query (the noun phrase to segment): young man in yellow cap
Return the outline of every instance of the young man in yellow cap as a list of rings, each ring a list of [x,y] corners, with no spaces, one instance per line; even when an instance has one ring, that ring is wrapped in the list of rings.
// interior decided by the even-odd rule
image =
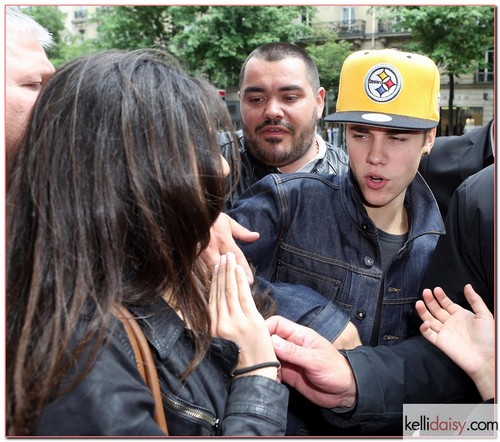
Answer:
[[[444,231],[443,221],[433,195],[417,171],[422,156],[428,155],[434,142],[439,116],[439,92],[440,76],[436,66],[428,57],[389,49],[362,51],[351,54],[344,63],[341,73],[337,111],[324,120],[346,123],[345,134],[350,163],[349,172],[339,176],[302,174],[268,176],[247,191],[228,214],[245,227],[260,233],[260,239],[254,243],[241,245],[246,257],[256,266],[256,274],[272,281],[308,285],[348,313],[357,327],[363,344],[371,346],[389,346],[399,343],[418,330],[418,320],[414,306],[421,293],[421,285],[438,238]],[[288,433],[307,435],[310,429],[296,428]],[[317,410],[314,427],[319,428],[320,414]],[[301,299],[290,299],[290,303],[300,305]],[[354,406],[355,397],[350,400],[343,405]],[[314,430],[309,435],[319,435]],[[320,323],[316,329],[321,333]]]
[[[405,339],[409,331],[408,321],[420,292],[420,285],[439,235],[444,233],[442,220],[433,196],[417,171],[421,157],[429,153],[433,144],[439,117],[439,71],[428,57],[391,50],[357,51],[347,58],[342,68],[337,109],[327,120],[346,123],[346,140],[350,163],[350,172],[339,176],[294,174],[273,175],[262,180],[241,198],[228,214],[245,227],[260,233],[260,239],[253,244],[243,244],[242,248],[247,257],[256,267],[256,274],[270,280],[309,285],[350,313],[359,330],[362,343],[374,345],[390,345]]]

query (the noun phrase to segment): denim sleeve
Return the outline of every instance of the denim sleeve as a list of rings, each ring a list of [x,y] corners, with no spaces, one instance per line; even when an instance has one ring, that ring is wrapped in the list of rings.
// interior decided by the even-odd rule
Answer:
[[[255,280],[258,290],[269,290],[270,297],[275,301],[277,308],[277,314],[297,323],[311,328],[327,339],[331,342],[335,340],[345,328],[349,321],[349,315],[332,302],[314,290],[306,286],[283,283],[271,283],[257,276]]]
[[[279,239],[283,234],[286,227],[284,204],[284,195],[278,191],[274,177],[271,173],[246,190],[227,214],[241,225],[252,231],[260,232],[260,238],[256,241],[251,243],[237,242],[249,262],[255,266],[257,274],[272,281],[276,267]]]

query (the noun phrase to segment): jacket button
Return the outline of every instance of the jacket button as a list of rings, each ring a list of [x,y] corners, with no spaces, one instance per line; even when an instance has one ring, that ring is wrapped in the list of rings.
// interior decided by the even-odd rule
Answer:
[[[374,262],[374,259],[368,256],[365,256],[364,258],[364,262],[366,266],[370,267],[373,266]]]
[[[361,226],[362,230],[365,232],[369,230],[369,226],[367,222],[363,222]]]
[[[400,339],[396,336],[392,335],[384,335],[383,338],[384,341],[392,341]]]
[[[357,310],[355,315],[357,319],[361,321],[365,319],[366,318],[366,314],[365,310],[361,309]]]

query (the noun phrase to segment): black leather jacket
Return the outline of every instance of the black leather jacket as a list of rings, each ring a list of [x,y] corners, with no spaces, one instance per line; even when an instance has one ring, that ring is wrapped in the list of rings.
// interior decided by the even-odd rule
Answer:
[[[229,210],[243,192],[253,184],[265,176],[271,173],[281,173],[277,168],[268,166],[259,162],[247,149],[244,142],[243,130],[238,130],[236,134],[241,157],[241,174],[240,179],[236,188],[229,197],[225,209]],[[326,152],[324,157],[317,162],[311,173],[330,174],[342,174],[348,170],[348,155],[344,150],[325,141],[326,147]],[[230,157],[230,152],[234,149],[233,142],[227,133],[222,133],[220,137],[220,142],[223,155],[226,159]]]
[[[420,163],[419,170],[434,194],[444,220],[453,193],[466,178],[494,163],[494,156],[493,119],[483,128],[473,130],[461,136],[441,136],[436,138],[434,145],[429,156],[423,157]]]
[[[181,374],[190,361],[193,349],[191,333],[173,311],[161,300],[154,305],[143,307],[128,307],[137,317],[144,317],[139,322],[152,348],[158,371],[169,433],[173,436],[208,436],[221,435],[244,436],[281,436],[285,433],[288,391],[284,385],[262,376],[247,376],[231,380],[228,375],[237,362],[238,350],[236,343],[224,339],[214,338],[208,354],[186,382],[182,382]],[[114,436],[163,435],[153,418],[154,402],[136,367],[132,348],[121,323],[116,323],[115,329],[90,372],[78,386],[46,407],[38,423],[36,435]]]

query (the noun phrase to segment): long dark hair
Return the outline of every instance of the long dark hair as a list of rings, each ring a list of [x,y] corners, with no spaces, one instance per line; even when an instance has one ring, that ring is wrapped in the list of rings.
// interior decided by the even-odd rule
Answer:
[[[173,57],[155,50],[140,50],[135,52],[108,51],[74,60],[59,70],[40,93],[8,178],[7,221],[7,422],[9,434],[30,434],[43,407],[53,396],[79,357],[85,352],[88,371],[105,336],[115,303],[145,304],[170,293],[169,302],[182,316],[193,332],[196,353],[190,371],[201,361],[210,343],[210,318],[208,306],[207,273],[198,256],[209,242],[211,226],[221,211],[225,195],[218,130],[231,130],[231,123],[224,104],[213,87],[204,81],[188,76]],[[83,335],[76,343],[71,340],[84,313],[86,327]]]

